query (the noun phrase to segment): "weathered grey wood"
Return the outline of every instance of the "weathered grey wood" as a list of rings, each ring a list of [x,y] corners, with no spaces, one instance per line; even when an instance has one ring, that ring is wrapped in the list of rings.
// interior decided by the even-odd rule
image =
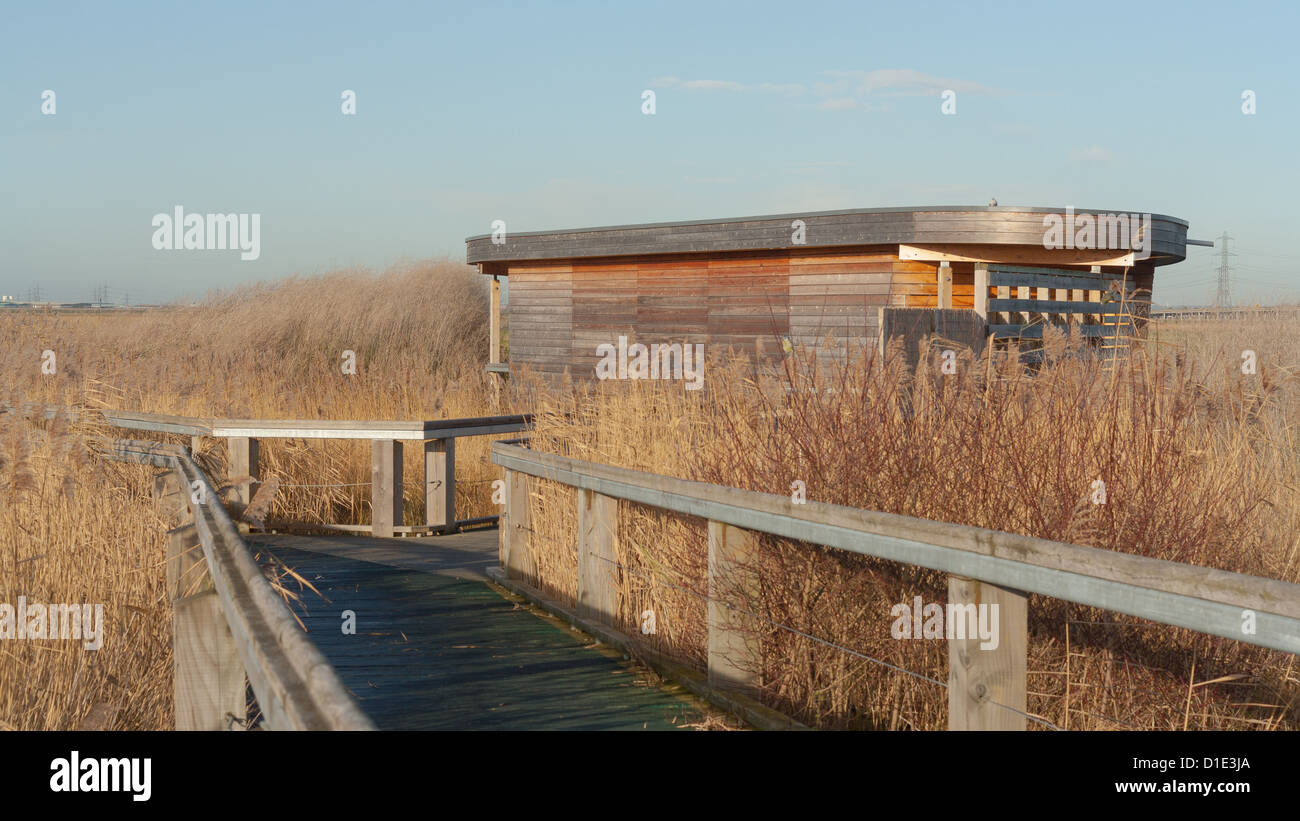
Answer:
[[[971,527],[815,502],[795,504],[789,496],[758,493],[624,469],[493,443],[491,460],[497,465],[621,499],[775,535],[921,566],[1018,590],[1047,595],[1265,647],[1300,653],[1300,585],[1128,554]],[[1255,633],[1242,634],[1242,610],[1255,611]]]
[[[239,484],[235,487],[239,508],[246,507],[255,493],[259,477],[259,443],[257,439],[246,437],[234,437],[227,440],[231,479],[243,476],[252,476],[254,481],[247,484]]]
[[[190,486],[181,487],[180,476],[170,471],[155,479],[155,491],[164,517],[181,523],[167,533],[166,591],[172,605],[173,651],[174,728],[178,730],[218,730],[236,726],[227,716],[245,720],[245,676],[236,646],[225,619],[209,573],[189,499]]]
[[[245,700],[246,680],[239,653],[223,613],[219,595],[210,589],[173,602],[174,706],[176,730],[215,730],[242,729],[247,717]]]
[[[949,730],[1024,730],[1026,726],[1027,692],[1027,598],[1023,593],[983,582],[959,577],[949,577],[949,606],[945,611],[945,625],[949,632]],[[979,634],[979,607],[989,614],[987,623],[996,640],[984,641]],[[967,613],[970,607],[976,615],[976,624],[972,625]]]
[[[506,509],[505,520],[501,529],[501,553],[500,562],[510,579],[530,579],[535,575],[530,549],[530,505],[529,500],[531,476],[517,471],[506,471]]]
[[[756,577],[753,567],[758,547],[758,534],[712,519],[708,524],[708,601],[707,610],[708,632],[708,678],[711,686],[752,692],[760,686],[760,652],[755,620],[744,611],[749,602],[756,600]]]
[[[1043,335],[1043,325],[1010,325],[997,324],[988,326],[988,333],[995,338],[1007,338],[1040,339]],[[1070,334],[1087,337],[1105,337],[1111,330],[1107,326],[1088,324],[1086,325],[1074,325],[1062,329]]]
[[[1080,271],[1074,272],[1051,269],[1051,273],[1005,272],[994,270],[990,267],[990,281],[992,285],[1017,287],[1024,286],[1039,286],[1070,289],[1081,288],[1095,288],[1104,286],[1110,281],[1108,277]]]
[[[1047,299],[996,299],[989,301],[988,309],[995,312],[1003,311],[1020,312],[1026,311],[1037,313],[1075,313],[1089,311],[1108,310],[1107,304],[1096,302],[1087,302],[1059,301]],[[1108,309],[1117,309],[1119,303],[1115,303]]]
[[[988,315],[989,289],[990,285],[988,265],[984,263],[976,263],[974,267],[974,312],[980,317],[987,322]]]
[[[614,582],[616,551],[618,500],[587,490],[579,490],[577,494],[578,551],[577,606],[578,614],[604,624],[613,624],[617,610],[617,592]]]
[[[961,206],[855,210],[768,215],[727,219],[616,226],[545,232],[513,232],[507,244],[492,244],[490,234],[466,238],[467,260],[471,263],[506,263],[519,260],[573,259],[612,256],[819,248],[882,245],[931,245],[947,243],[1025,246],[1043,248],[1045,214],[1063,214],[1065,209]],[[1151,259],[1154,264],[1174,263],[1186,257],[1186,221],[1162,215],[1151,215]],[[806,226],[807,245],[791,245],[791,220],[802,219]],[[1122,212],[1075,210],[1076,215]],[[501,274],[497,267],[483,270]]]
[[[104,409],[97,412],[104,420],[113,426],[126,429],[145,430],[195,436],[210,435],[210,420],[200,418],[109,409]]]
[[[454,530],[456,524],[455,501],[455,439],[435,439],[424,442],[425,499],[426,505],[426,524],[442,531]]]
[[[375,536],[390,537],[394,535],[394,527],[403,524],[403,449],[401,441],[390,439],[377,439],[372,441],[371,485],[372,497],[372,531]]]
[[[375,727],[341,683],[336,672],[300,628],[281,597],[273,591],[260,565],[255,561],[230,517],[221,504],[205,504],[194,507],[194,523],[221,607],[267,729],[332,730],[369,730]],[[182,447],[160,443],[116,440],[104,452],[113,459],[158,465],[175,474],[175,488],[198,487],[202,498],[217,499],[215,488]]]
[[[211,436],[220,437],[302,438],[309,439],[365,439],[424,440],[435,437],[446,438],[516,432],[527,429],[527,417],[513,416],[466,419],[404,422],[399,421],[283,420],[214,420]]]

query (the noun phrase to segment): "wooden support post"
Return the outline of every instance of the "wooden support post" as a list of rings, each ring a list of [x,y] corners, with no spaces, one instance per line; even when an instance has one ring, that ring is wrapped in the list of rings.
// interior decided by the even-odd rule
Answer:
[[[989,280],[988,267],[987,263],[974,263],[974,311],[988,322],[988,316]]]
[[[885,320],[885,308],[880,306],[877,310],[877,324],[878,352],[882,360],[885,355],[888,341],[888,331]]]
[[[166,592],[172,607],[174,684],[174,725],[176,730],[219,730],[241,728],[246,719],[245,674],[235,643],[210,576],[189,502],[189,490],[175,473],[168,472],[155,480],[155,493],[165,520],[178,524],[167,532]]]
[[[618,500],[586,489],[577,489],[579,543],[578,550],[577,607],[579,615],[607,625],[613,625],[617,606],[617,592],[614,584],[615,562],[615,541],[617,533]]]
[[[752,567],[745,566],[757,556],[758,534],[711,519],[708,523],[708,595],[707,616],[708,680],[712,687],[752,691],[759,686],[760,657],[755,623],[741,611],[753,598],[747,595],[756,588]]]
[[[1096,324],[1105,324],[1101,312],[1101,297],[1102,291],[1099,289],[1087,289],[1087,301],[1092,302],[1097,304],[1097,312],[1094,316]],[[1090,272],[1094,274],[1098,274],[1102,273],[1100,266],[1091,266]],[[1085,321],[1087,321],[1085,314]]]
[[[237,478],[243,476],[251,476],[254,482],[236,487],[238,503],[245,508],[256,491],[259,477],[259,443],[257,439],[245,437],[232,437],[227,440],[230,464],[230,478]]]
[[[996,286],[996,297],[1000,300],[1010,299],[1010,286]],[[1012,316],[1011,312],[1005,311],[998,311],[998,324],[1012,324]]]
[[[386,439],[372,440],[372,535],[379,537],[392,537],[395,532],[394,528],[403,524],[403,454],[401,441]]]
[[[490,336],[489,359],[490,363],[498,365],[501,361],[501,286],[497,275],[492,275],[490,289]],[[489,377],[492,387],[493,407],[495,413],[500,411],[500,395],[502,375],[494,372]]]
[[[424,443],[424,457],[426,524],[443,532],[453,532],[456,528],[455,495],[455,438],[429,440]]]
[[[937,308],[942,309],[952,309],[952,293],[953,287],[952,270],[949,262],[945,260],[940,262],[937,275],[938,283],[938,297]]]
[[[501,362],[500,344],[501,340],[501,287],[497,276],[493,275],[490,286],[490,336],[489,359],[490,363],[496,364]]]
[[[1027,596],[1023,593],[976,580],[952,576],[949,580],[949,607],[946,614],[949,630],[949,730],[1026,730]],[[987,642],[980,637],[979,627],[988,628],[992,635]]]
[[[531,557],[529,550],[530,521],[529,498],[531,477],[521,472],[506,470],[506,511],[500,531],[499,563],[510,579],[527,579],[533,575]]]

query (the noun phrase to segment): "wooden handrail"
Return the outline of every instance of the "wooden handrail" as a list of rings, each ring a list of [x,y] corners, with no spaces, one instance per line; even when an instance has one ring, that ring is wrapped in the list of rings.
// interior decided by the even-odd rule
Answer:
[[[104,453],[113,459],[146,463],[167,469],[175,480],[172,496],[180,495],[183,525],[172,533],[193,526],[229,633],[219,637],[205,635],[207,657],[219,657],[222,642],[231,642],[258,702],[266,728],[278,730],[372,730],[374,725],[342,683],[333,667],[300,628],[285,603],[273,590],[223,506],[211,482],[182,446],[132,440],[113,440]],[[215,677],[182,667],[178,640],[177,681],[178,721],[182,720],[181,705],[214,700],[186,690]],[[224,715],[185,715],[188,726],[220,726]],[[177,629],[181,626],[182,601],[176,601]],[[242,682],[237,696],[242,703]]]
[[[973,527],[812,501],[797,504],[788,496],[748,491],[589,462],[493,442],[492,461],[506,469],[681,514],[719,521],[741,528],[940,570],[1292,653],[1300,653],[1300,585],[1204,567]],[[1241,631],[1243,609],[1255,611],[1257,632],[1252,635]]]
[[[193,417],[111,409],[69,408],[61,408],[71,420],[85,413],[101,418],[111,425],[126,429],[222,438],[288,438],[420,440],[443,439],[523,431],[532,421],[530,413],[457,419],[403,421],[377,420],[302,420]],[[61,406],[27,403],[18,407],[0,403],[0,410],[53,419]]]
[[[496,442],[492,446],[492,462],[506,469],[506,507],[500,546],[501,581],[525,592],[546,587],[531,545],[530,498],[532,477],[577,488],[577,611],[603,629],[616,623],[618,600],[611,578],[617,552],[610,539],[619,532],[618,499],[707,520],[709,603],[707,612],[709,681],[715,688],[748,691],[757,686],[761,655],[754,641],[764,626],[746,622],[745,611],[714,598],[721,579],[734,590],[738,577],[747,587],[759,532],[949,573],[948,606],[962,612],[990,606],[1001,612],[998,639],[987,645],[967,632],[949,633],[949,729],[1024,729],[1030,716],[1026,708],[1028,594],[1034,593],[1300,655],[1300,585],[1203,567],[990,530],[739,489],[595,463]]]

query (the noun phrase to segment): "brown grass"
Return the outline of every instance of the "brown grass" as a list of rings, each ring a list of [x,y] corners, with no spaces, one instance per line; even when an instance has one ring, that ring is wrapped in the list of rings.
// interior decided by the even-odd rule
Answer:
[[[34,402],[204,416],[341,419],[429,419],[483,415],[494,411],[482,367],[487,358],[486,285],[473,270],[450,262],[402,265],[381,276],[355,270],[214,294],[199,305],[125,314],[8,313],[0,316],[0,402]],[[164,524],[150,501],[150,468],[107,462],[89,454],[86,426],[51,425],[0,414],[0,602],[103,603],[108,627],[102,650],[86,653],[69,641],[2,641],[0,650],[0,728],[73,729],[95,710],[95,724],[115,729],[158,729],[171,727],[170,607],[164,599]],[[272,520],[357,523],[369,521],[368,442],[265,442],[262,452],[263,476],[284,482],[269,513]],[[484,438],[459,443],[459,514],[464,517],[494,513]],[[424,514],[419,459],[408,459],[408,522]],[[205,440],[198,457],[218,481],[228,476],[225,449],[216,440]],[[346,376],[340,369],[344,349],[357,353],[358,373]],[[57,374],[40,373],[42,351],[56,353]],[[296,487],[292,484],[357,484],[351,487]]]
[[[1139,357],[1112,374],[1086,358],[1063,358],[1032,378],[1014,366],[965,358],[957,376],[941,376],[926,362],[906,374],[896,350],[884,359],[865,352],[841,369],[796,353],[776,375],[713,351],[703,392],[652,382],[551,387],[524,378],[496,405],[486,382],[486,284],[462,265],[404,265],[380,277],[359,270],[212,295],[197,307],[108,316],[22,313],[0,316],[1,399],[196,415],[284,418],[427,419],[540,410],[535,446],[565,455],[776,493],[802,480],[811,499],[976,525],[1300,582],[1300,446],[1296,430],[1300,327],[1294,323],[1173,325],[1155,330]],[[0,601],[102,602],[109,624],[103,651],[84,653],[58,642],[0,642],[0,727],[73,728],[93,714],[109,728],[165,728],[171,723],[170,613],[163,593],[163,526],[149,499],[149,468],[105,462],[88,455],[88,428],[0,417]],[[736,603],[761,615],[765,699],[804,720],[824,727],[942,728],[947,714],[945,689],[861,656],[946,681],[946,644],[890,639],[890,608],[915,596],[943,602],[947,583],[938,573],[766,538],[758,562],[761,595]],[[1300,728],[1293,657],[1034,596],[1030,604],[1030,712],[1069,728]],[[704,660],[705,533],[702,522],[624,504],[618,542],[620,612],[625,631],[636,636],[642,610],[656,611],[655,646],[699,668]],[[368,522],[369,453],[365,443],[264,442],[262,471],[283,483],[269,516],[300,522]],[[571,602],[576,586],[574,498],[568,490],[543,481],[532,501],[540,585]],[[493,514],[485,438],[458,443],[461,516]],[[215,479],[228,478],[224,447],[206,440],[198,455]],[[424,513],[416,460],[408,459],[408,523]],[[1261,373],[1244,377],[1239,367],[1244,346],[1256,349]],[[45,348],[57,352],[59,372],[45,377],[38,368]],[[1091,482],[1106,480],[1108,504],[1089,504]],[[358,354],[357,375],[339,371],[345,348]],[[787,627],[854,650],[858,656],[796,635]]]
[[[908,374],[896,349],[883,358],[865,350],[844,367],[829,367],[804,353],[791,356],[779,375],[758,373],[742,360],[713,356],[703,392],[686,392],[676,383],[604,383],[543,398],[534,446],[565,455],[783,495],[801,480],[810,499],[1001,530],[1299,582],[1300,458],[1296,425],[1299,326],[1274,322],[1191,334],[1197,343],[1171,344],[1164,331],[1113,373],[1090,357],[1062,356],[1034,376],[1012,363],[965,357],[956,375],[943,376],[925,360]],[[762,674],[769,702],[819,727],[943,728],[948,714],[944,687],[890,670],[879,661],[946,682],[946,643],[892,640],[890,608],[919,594],[927,602],[946,601],[946,579],[938,573],[766,537],[757,566],[761,593],[731,603],[761,616]],[[1037,596],[1030,601],[1030,713],[1070,729],[1300,727],[1293,657]],[[653,645],[699,667],[704,660],[705,523],[624,504],[618,544],[620,610],[623,627],[633,635],[641,610],[655,609],[659,628]],[[543,481],[533,501],[540,585],[571,601],[576,581],[572,492]],[[1240,374],[1240,347],[1258,344],[1260,374]],[[1092,482],[1106,481],[1107,504],[1091,504]],[[874,661],[798,636],[794,630],[852,649]],[[1059,355],[1069,353],[1058,339],[1047,344]]]

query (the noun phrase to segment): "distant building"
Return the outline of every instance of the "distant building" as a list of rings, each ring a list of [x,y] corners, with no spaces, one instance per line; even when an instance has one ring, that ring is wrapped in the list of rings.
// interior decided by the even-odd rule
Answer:
[[[974,206],[870,209],[474,236],[467,239],[467,261],[491,276],[509,278],[509,369],[525,364],[542,373],[589,376],[602,357],[597,348],[621,337],[646,344],[691,343],[739,347],[766,359],[778,359],[793,345],[818,346],[825,355],[836,356],[851,344],[874,344],[897,309],[945,309],[950,321],[956,311],[974,311],[963,323],[993,337],[1041,338],[1043,325],[1055,324],[1072,333],[1094,338],[1137,331],[1145,324],[1155,269],[1186,258],[1187,222],[1163,215],[1054,208]],[[493,311],[500,314],[499,289],[494,289]]]

